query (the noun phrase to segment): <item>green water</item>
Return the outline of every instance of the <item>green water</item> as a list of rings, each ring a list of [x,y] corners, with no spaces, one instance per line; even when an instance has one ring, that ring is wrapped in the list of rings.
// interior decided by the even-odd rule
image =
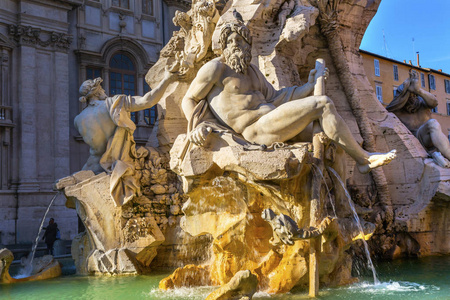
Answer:
[[[29,300],[40,299],[104,299],[108,300],[121,299],[203,299],[215,288],[209,287],[190,289],[179,289],[172,291],[159,291],[157,287],[160,280],[168,274],[140,276],[96,277],[66,276],[45,281],[0,285],[0,299],[25,299]],[[346,287],[320,290],[320,299],[407,299],[450,299],[450,256],[444,257],[432,257],[380,263],[376,266],[381,284],[375,287],[370,282],[370,273],[357,284]],[[308,299],[306,292],[272,296],[260,292],[255,295],[254,299]]]

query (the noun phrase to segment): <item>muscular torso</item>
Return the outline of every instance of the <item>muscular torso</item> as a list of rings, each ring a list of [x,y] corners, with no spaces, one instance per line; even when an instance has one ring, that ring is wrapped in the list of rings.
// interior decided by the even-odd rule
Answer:
[[[228,126],[238,133],[242,133],[245,128],[253,123],[262,116],[275,109],[274,105],[267,103],[265,95],[262,92],[264,87],[262,87],[259,79],[253,68],[249,67],[246,74],[237,73],[223,63],[222,73],[207,96],[211,111],[219,121]]]
[[[431,109],[424,107],[422,107],[417,111],[413,113],[410,113],[405,110],[402,110],[395,112],[396,115],[405,125],[413,134],[416,134],[416,131],[424,124],[429,120],[431,119]]]

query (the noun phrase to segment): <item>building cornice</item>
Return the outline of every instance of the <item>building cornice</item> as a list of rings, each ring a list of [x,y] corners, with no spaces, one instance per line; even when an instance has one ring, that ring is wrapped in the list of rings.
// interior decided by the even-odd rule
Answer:
[[[379,55],[365,50],[359,49],[360,53],[369,55],[385,60],[398,64],[402,65],[419,70],[426,73],[434,73],[442,75],[450,78],[450,74],[437,70],[429,68],[426,68],[414,65],[396,60]]]

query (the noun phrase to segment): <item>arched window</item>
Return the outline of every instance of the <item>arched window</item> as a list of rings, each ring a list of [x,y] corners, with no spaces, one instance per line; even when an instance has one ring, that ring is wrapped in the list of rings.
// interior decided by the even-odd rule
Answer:
[[[113,56],[110,62],[110,95],[113,96],[119,94],[132,95],[133,97],[136,93],[136,70],[134,64],[130,58],[126,54],[120,53]]]
[[[110,66],[110,96],[113,96],[119,94],[131,95],[132,96],[136,95],[137,84],[136,83],[136,69],[134,64],[130,58],[126,54],[122,53],[117,53],[111,58],[109,66]],[[137,124],[136,113],[132,111],[131,115],[131,119]]]

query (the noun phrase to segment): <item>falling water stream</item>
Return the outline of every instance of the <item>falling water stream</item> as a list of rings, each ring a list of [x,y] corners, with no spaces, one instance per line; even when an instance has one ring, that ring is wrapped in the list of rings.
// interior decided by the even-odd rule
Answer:
[[[369,248],[367,243],[365,239],[364,238],[364,231],[361,224],[359,217],[357,213],[350,195],[349,194],[343,182],[338,174],[333,168],[329,167],[326,168],[336,177],[343,189],[347,198],[351,209],[355,220],[359,229],[362,239],[361,239],[363,243],[365,251],[369,268],[372,270],[374,282],[375,285],[379,285],[381,283],[378,279],[376,271],[370,256]]]
[[[21,273],[15,278],[23,277],[27,277],[31,275],[33,268],[33,262],[38,243],[39,242],[40,234],[42,230],[46,217],[54,201],[61,192],[59,192],[54,195],[49,204],[46,211],[45,212],[41,221],[37,236],[32,247],[32,250],[31,255],[28,259],[28,262]]]

